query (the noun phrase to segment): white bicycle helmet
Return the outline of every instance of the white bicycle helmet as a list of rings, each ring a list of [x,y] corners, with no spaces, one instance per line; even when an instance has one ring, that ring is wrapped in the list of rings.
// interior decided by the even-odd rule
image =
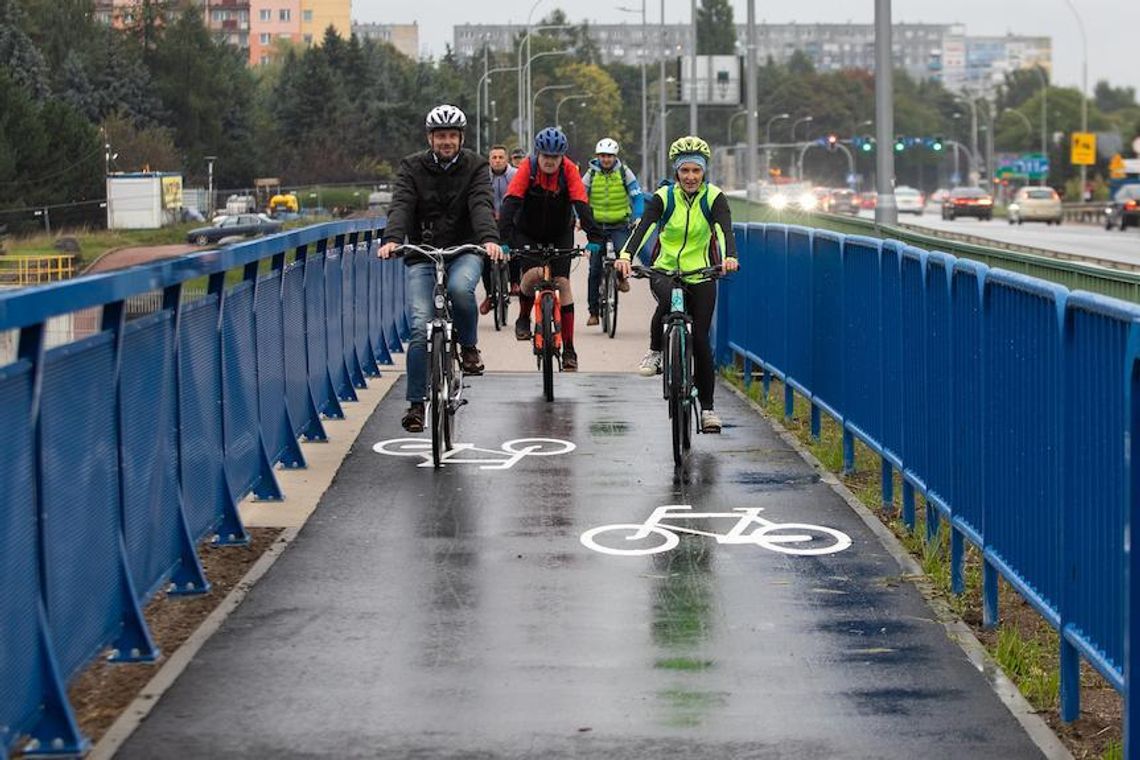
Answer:
[[[467,119],[463,111],[456,107],[448,104],[441,104],[432,109],[428,114],[425,120],[425,127],[428,132],[440,129],[456,129],[463,131],[467,125]]]
[[[610,138],[602,138],[597,144],[595,150],[595,154],[607,154],[616,156],[619,152],[619,146],[617,142]]]

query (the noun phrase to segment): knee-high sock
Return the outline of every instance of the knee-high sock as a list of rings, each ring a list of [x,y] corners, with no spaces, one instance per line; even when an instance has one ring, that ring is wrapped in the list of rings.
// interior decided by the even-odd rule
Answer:
[[[563,346],[573,349],[574,325],[574,304],[562,306],[560,311],[561,321],[561,330]]]
[[[520,311],[518,321],[530,322],[535,300],[533,297],[528,297],[520,295],[519,298]]]

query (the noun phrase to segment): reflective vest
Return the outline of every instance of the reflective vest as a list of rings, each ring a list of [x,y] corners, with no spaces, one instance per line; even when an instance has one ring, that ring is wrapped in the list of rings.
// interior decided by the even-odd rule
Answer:
[[[632,208],[627,185],[627,169],[619,161],[612,170],[607,172],[592,165],[588,171],[589,203],[596,222],[604,224],[613,224],[627,221],[631,216]]]
[[[690,202],[679,183],[667,185],[658,189],[655,194],[663,201],[663,220],[658,222],[658,250],[653,262],[653,267],[660,270],[690,270],[722,264],[725,247],[724,231],[717,226],[714,233],[710,209],[722,193],[718,187],[704,183]],[[694,281],[702,278],[692,277]]]

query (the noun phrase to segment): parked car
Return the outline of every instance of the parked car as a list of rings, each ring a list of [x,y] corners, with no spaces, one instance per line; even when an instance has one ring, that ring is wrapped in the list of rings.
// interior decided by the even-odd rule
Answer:
[[[992,219],[993,211],[993,201],[992,196],[982,189],[977,187],[960,187],[952,190],[942,208],[942,219],[951,220],[961,216],[973,216],[987,221]]]
[[[1029,186],[1018,189],[1008,207],[1008,220],[1010,224],[1022,224],[1026,221],[1042,221],[1049,225],[1055,224],[1061,225],[1063,217],[1063,209],[1061,199],[1054,189],[1046,187],[1034,187]]]
[[[1130,226],[1140,226],[1140,184],[1131,184],[1120,188],[1115,195],[1111,204],[1106,208],[1105,224],[1107,231],[1117,227],[1123,231]]]
[[[922,194],[917,189],[907,186],[897,186],[894,192],[898,213],[912,213],[920,216],[924,213],[925,205],[925,199]]]
[[[282,223],[260,214],[239,214],[225,217],[215,225],[192,229],[187,234],[188,243],[199,245],[214,243],[226,238],[254,237],[259,235],[279,232],[282,227]]]
[[[857,202],[855,193],[851,190],[847,189],[834,189],[830,195],[829,208],[832,213],[857,214],[859,209]]]

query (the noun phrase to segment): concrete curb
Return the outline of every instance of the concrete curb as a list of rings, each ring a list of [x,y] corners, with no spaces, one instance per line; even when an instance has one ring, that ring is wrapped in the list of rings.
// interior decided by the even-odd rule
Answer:
[[[904,579],[914,584],[934,613],[936,620],[943,625],[949,638],[958,644],[974,666],[986,678],[994,692],[1046,757],[1052,760],[1072,760],[1073,756],[1045,721],[1034,709],[992,658],[967,624],[958,618],[935,590],[919,564],[894,534],[875,514],[805,447],[797,437],[734,385],[719,378],[721,383],[769,423],[785,443],[792,447],[805,461],[819,472],[821,478],[860,518],[899,565]]]

